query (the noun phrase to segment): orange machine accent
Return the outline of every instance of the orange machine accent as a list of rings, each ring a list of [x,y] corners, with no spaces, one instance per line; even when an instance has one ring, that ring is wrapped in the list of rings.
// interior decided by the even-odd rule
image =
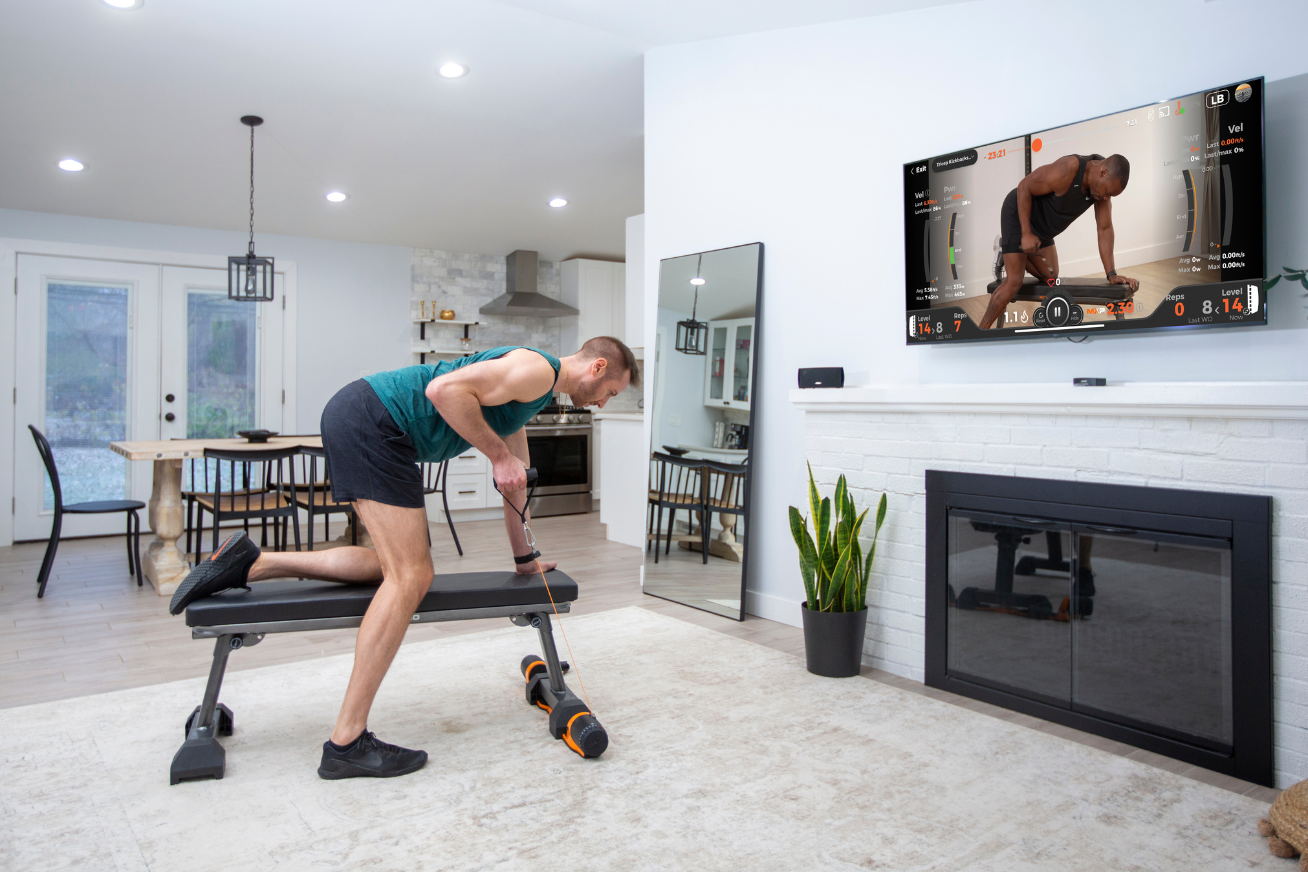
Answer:
[[[569,721],[563,735],[565,743],[581,756],[586,757],[584,753],[572,740],[570,736],[570,731],[573,724],[581,715],[593,714],[588,711],[582,711],[574,715]]]

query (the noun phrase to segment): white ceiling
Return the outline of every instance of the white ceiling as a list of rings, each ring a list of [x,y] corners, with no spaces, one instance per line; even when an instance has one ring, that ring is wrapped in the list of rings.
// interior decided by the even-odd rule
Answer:
[[[500,0],[506,4],[595,28],[631,39],[642,47],[693,42],[722,37],[880,15],[909,10],[961,3],[969,0],[642,0]]]
[[[146,0],[141,10],[118,12],[99,0],[45,0],[5,4],[0,43],[0,207],[220,229],[244,229],[247,220],[248,130],[237,119],[255,113],[267,119],[256,135],[256,232],[499,254],[525,247],[553,260],[579,254],[622,257],[625,217],[643,211],[642,53],[648,46],[937,5],[941,0],[734,0],[702,1],[494,0]],[[448,59],[466,63],[472,72],[460,80],[441,79],[434,70]],[[70,155],[87,164],[82,173],[64,173],[54,165]],[[338,188],[351,196],[344,204],[328,204],[323,195]],[[562,210],[546,205],[556,195],[570,200]]]

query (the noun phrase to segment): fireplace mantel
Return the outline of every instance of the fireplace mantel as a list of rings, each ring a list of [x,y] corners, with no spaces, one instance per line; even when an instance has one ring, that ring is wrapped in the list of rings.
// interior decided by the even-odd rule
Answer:
[[[1100,387],[1080,387],[1065,383],[953,384],[886,384],[830,389],[791,389],[789,398],[792,404],[808,412],[937,412],[1057,414],[1112,416],[1308,419],[1308,381],[1265,381],[1261,382],[1119,382]]]

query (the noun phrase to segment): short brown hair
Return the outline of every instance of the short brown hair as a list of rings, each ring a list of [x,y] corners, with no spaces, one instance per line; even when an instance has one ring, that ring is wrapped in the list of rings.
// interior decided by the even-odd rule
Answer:
[[[590,339],[584,343],[578,353],[587,360],[604,359],[617,371],[610,370],[616,375],[623,371],[630,373],[630,387],[641,388],[641,376],[639,364],[630,348],[620,340],[611,336],[599,336]]]

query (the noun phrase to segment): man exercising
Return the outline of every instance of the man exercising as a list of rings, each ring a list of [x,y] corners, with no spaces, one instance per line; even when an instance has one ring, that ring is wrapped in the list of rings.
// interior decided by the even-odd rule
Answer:
[[[263,552],[241,531],[231,536],[180,584],[170,604],[170,614],[180,614],[192,601],[263,579],[298,577],[350,583],[381,583],[359,627],[352,675],[330,740],[325,743],[318,773],[323,779],[399,776],[421,769],[427,759],[426,751],[405,749],[379,741],[366,727],[371,704],[433,576],[420,462],[442,462],[475,445],[493,464],[493,476],[505,499],[504,519],[518,574],[529,575],[554,569],[555,563],[535,560],[525,538],[516,506],[525,506],[526,469],[531,462],[524,425],[551,401],[555,389],[567,394],[576,405],[601,407],[629,385],[640,385],[640,370],[629,347],[613,337],[598,337],[587,341],[577,353],[560,359],[532,347],[500,347],[452,361],[413,366],[369,376],[347,385],[326,404],[320,424],[334,500],[349,502],[370,533],[376,549],[346,546],[320,552]]]
[[[1111,215],[1111,198],[1123,193],[1129,179],[1130,165],[1124,156],[1115,154],[1105,159],[1097,154],[1087,156],[1074,154],[1065,156],[1030,173],[1007,196],[1001,208],[1001,249],[1004,261],[1005,278],[992,295],[980,325],[981,330],[991,328],[1021,288],[1024,276],[1028,271],[1040,281],[1058,279],[1059,265],[1054,239],[1093,204],[1095,211],[1099,251],[1109,284],[1127,284],[1133,292],[1139,288],[1138,280],[1117,274],[1114,264],[1114,231]]]

